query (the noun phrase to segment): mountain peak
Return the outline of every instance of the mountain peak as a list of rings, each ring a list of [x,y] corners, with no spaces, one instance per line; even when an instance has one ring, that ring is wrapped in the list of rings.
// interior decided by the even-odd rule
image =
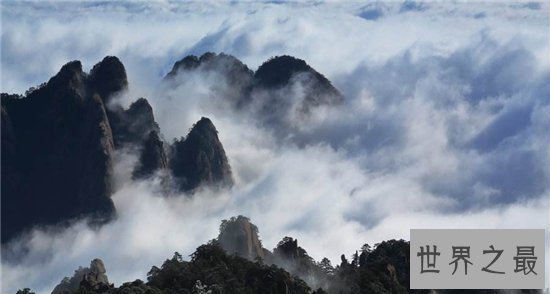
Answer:
[[[166,78],[173,78],[181,71],[191,70],[199,68],[206,70],[211,70],[218,71],[226,76],[230,79],[242,76],[252,76],[252,71],[237,58],[231,55],[223,53],[218,54],[211,52],[207,52],[198,57],[194,55],[189,55],[178,61],[174,65],[171,71],[166,76]]]
[[[82,68],[82,64],[81,61],[77,60],[72,60],[74,61],[71,61],[62,66],[58,74],[56,75],[71,73],[81,73],[83,72]]]
[[[132,103],[127,111],[129,115],[135,117],[139,116],[143,116],[143,120],[144,119],[148,121],[154,121],[153,109],[151,105],[149,104],[148,100],[142,97],[143,98],[138,98],[137,100]]]
[[[223,147],[218,137],[217,131],[210,119],[203,117],[195,124],[185,139],[177,141],[172,145],[173,155],[170,164],[172,172],[178,183],[179,189],[185,191],[190,191],[204,184],[218,184],[222,186],[231,186],[233,182],[231,170]]]
[[[202,62],[207,62],[212,60],[219,56],[221,57],[225,54],[221,53],[220,56],[213,52],[206,52],[202,55],[200,56],[199,61]]]
[[[287,55],[283,55],[274,57],[263,63],[258,69],[255,74],[258,83],[263,86],[272,87],[279,87],[288,84],[293,75],[297,73],[306,72],[317,73],[314,69],[309,66],[304,60]]]
[[[251,223],[249,218],[239,215],[239,216],[230,218],[229,220],[223,220],[220,226],[220,232],[218,238],[218,240],[223,249],[225,250],[230,254],[234,254],[238,256],[252,260],[258,257],[263,258],[265,257],[265,253],[258,235],[258,229],[255,225]]]
[[[206,117],[201,117],[201,118],[193,127],[190,133],[190,136],[192,133],[199,132],[204,134],[205,133],[213,133],[217,134],[218,133],[214,125],[210,119]]]
[[[106,56],[103,60],[95,65],[90,72],[89,81],[92,87],[102,98],[105,101],[109,99],[111,95],[123,90],[127,88],[128,82],[125,68],[121,61],[116,56]]]
[[[151,131],[155,131],[160,134],[160,129],[154,118],[153,109],[146,98],[139,98],[130,105],[128,109],[124,109],[120,106],[116,106],[108,108],[108,112],[110,124],[113,130],[114,142],[117,147],[120,147],[129,144],[141,144],[142,141],[147,139]]]
[[[48,84],[54,88],[60,88],[58,89],[69,87],[73,89],[77,89],[82,87],[85,76],[82,67],[82,63],[78,60],[74,60],[63,65],[59,71],[55,76],[51,78]]]
[[[1,99],[6,123],[2,125],[2,133],[6,135],[2,143],[2,152],[10,155],[11,165],[2,164],[2,182],[9,178],[10,184],[6,188],[2,184],[2,243],[7,241],[36,225],[54,225],[85,216],[90,218],[94,223],[100,224],[111,219],[116,213],[114,205],[110,197],[112,192],[112,159],[114,151],[112,129],[106,112],[104,100],[90,84],[89,78],[82,70],[81,61],[71,61],[63,66],[60,70],[47,84],[19,99]],[[103,80],[108,84],[110,76],[103,76]],[[97,66],[93,73],[104,71]],[[26,215],[19,215],[22,210],[28,211]]]
[[[149,132],[148,138],[144,141],[140,156],[140,159],[137,166],[133,173],[133,178],[145,178],[149,177],[159,170],[167,169],[167,159],[164,148],[164,143],[161,139],[157,132],[153,130]]]
[[[111,288],[113,288],[113,284],[110,284],[108,279],[103,261],[98,258],[92,260],[89,267],[79,267],[74,273],[73,277],[66,277],[56,286],[51,294],[55,294],[83,292],[90,293],[89,291],[96,293],[102,293],[106,292]],[[86,290],[88,291],[81,291]]]
[[[287,55],[283,55],[274,57],[263,63],[254,74],[254,82],[256,88],[266,90],[287,88],[292,90],[292,85],[299,83],[304,90],[300,108],[298,109],[301,114],[307,114],[314,108],[323,105],[336,105],[342,102],[344,99],[343,95],[338,91],[326,77],[317,71],[301,59]],[[276,104],[284,105],[284,98],[276,97],[271,99],[271,104],[267,105],[267,116],[270,117],[270,113]],[[280,118],[274,117],[275,121]]]

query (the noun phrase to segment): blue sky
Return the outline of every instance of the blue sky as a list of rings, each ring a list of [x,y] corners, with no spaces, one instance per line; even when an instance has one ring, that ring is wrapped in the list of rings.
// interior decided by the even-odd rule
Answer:
[[[29,286],[41,293],[95,257],[104,258],[109,277],[116,283],[143,278],[150,266],[159,264],[176,250],[189,255],[197,245],[215,237],[220,219],[240,214],[248,215],[258,227],[265,247],[272,249],[283,236],[293,236],[318,261],[325,255],[335,261],[341,253],[349,254],[366,242],[373,244],[388,238],[408,238],[409,228],[549,228],[550,190],[550,71],[549,4],[532,2],[463,4],[398,2],[386,3],[332,2],[311,3],[157,2],[2,2],[1,91],[20,93],[49,79],[64,63],[78,58],[88,70],[106,55],[117,55],[126,66],[131,89],[120,98],[124,106],[141,96],[149,99],[167,141],[184,135],[190,126],[202,116],[209,116],[217,127],[237,180],[236,188],[221,195],[208,191],[192,200],[155,198],[155,182],[132,182],[126,172],[135,161],[135,154],[121,152],[117,157],[118,192],[113,196],[120,215],[119,220],[97,231],[88,229],[84,222],[78,222],[68,229],[54,234],[36,229],[27,239],[13,243],[5,252],[26,242],[30,253],[15,262],[2,263],[3,291]],[[159,83],[175,61],[188,54],[201,54],[207,51],[224,52],[238,57],[253,70],[270,57],[285,54],[301,58],[329,78],[346,97],[345,105],[334,109],[322,109],[305,122],[287,112],[283,131],[259,126],[254,116],[224,108],[223,91],[229,87],[221,77],[200,72],[183,77],[179,88],[167,89]],[[303,98],[297,90],[286,99],[297,101]]]

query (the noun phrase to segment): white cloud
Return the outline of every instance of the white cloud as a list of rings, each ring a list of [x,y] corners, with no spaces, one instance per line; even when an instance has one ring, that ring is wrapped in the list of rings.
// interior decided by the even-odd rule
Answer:
[[[238,183],[229,193],[201,192],[193,198],[159,198],[154,182],[130,182],[128,174],[133,158],[124,153],[117,157],[118,192],[113,196],[120,218],[100,229],[90,229],[83,221],[57,232],[36,230],[26,242],[29,252],[14,262],[9,252],[23,243],[3,247],[2,293],[29,286],[40,293],[49,291],[64,277],[97,256],[104,259],[110,279],[118,284],[143,277],[151,266],[160,264],[176,250],[187,256],[199,245],[216,236],[220,220],[239,214],[248,215],[259,228],[265,247],[272,249],[283,236],[292,235],[316,260],[326,256],[337,262],[340,253],[349,254],[366,242],[373,244],[391,238],[408,238],[409,228],[447,227],[474,228],[550,228],[549,212],[550,154],[549,119],[550,72],[548,3],[530,7],[496,4],[471,5],[435,3],[400,13],[400,4],[379,4],[364,7],[354,3],[324,3],[312,6],[301,4],[129,2],[51,4],[2,2],[2,91],[21,92],[48,79],[67,61],[79,58],[88,69],[106,54],[118,55],[127,67],[131,88],[123,98],[124,105],[141,96],[149,98],[167,141],[183,135],[202,116],[209,116],[216,126]],[[326,76],[348,97],[345,105],[319,113],[304,125],[287,130],[293,135],[283,140],[277,132],[261,125],[253,115],[231,110],[211,87],[225,87],[219,76],[200,73],[186,76],[185,82],[175,89],[167,89],[159,83],[175,61],[188,53],[201,53],[205,50],[233,54],[254,69],[272,55],[287,54],[302,58]],[[370,9],[378,9],[380,15],[374,20],[366,13]]]

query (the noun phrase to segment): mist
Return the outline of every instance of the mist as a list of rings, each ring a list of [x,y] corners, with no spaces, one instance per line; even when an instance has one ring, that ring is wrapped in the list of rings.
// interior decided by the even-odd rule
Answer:
[[[209,117],[216,126],[235,179],[235,186],[226,190],[202,189],[192,195],[164,194],[160,176],[140,181],[132,180],[131,173],[138,157],[132,149],[118,151],[115,157],[115,191],[113,197],[118,219],[99,228],[89,225],[85,218],[62,228],[37,228],[2,247],[2,292],[11,293],[28,286],[38,293],[49,293],[61,279],[98,257],[104,261],[110,281],[116,285],[137,279],[146,280],[147,271],[177,251],[186,257],[202,244],[216,237],[221,220],[243,214],[258,226],[264,248],[273,249],[284,236],[292,236],[317,262],[327,256],[334,264],[342,253],[349,255],[366,243],[373,244],[390,239],[409,238],[410,228],[550,228],[550,134],[550,87],[550,41],[547,36],[549,5],[527,6],[507,4],[448,5],[431,3],[415,6],[388,4],[321,3],[315,4],[174,3],[161,1],[153,3],[140,2],[76,4],[2,3],[2,91],[20,93],[49,79],[66,62],[79,58],[87,69],[107,55],[117,55],[124,63],[129,79],[129,89],[114,101],[126,107],[139,97],[147,97],[167,143],[184,136],[201,117]],[[163,78],[174,62],[189,54],[201,54],[208,51],[230,53],[254,70],[271,56],[289,54],[302,59],[330,80],[346,98],[340,106],[318,108],[306,118],[296,115],[296,105],[303,100],[304,84],[295,79],[282,93],[268,93],[288,100],[290,107],[279,109],[282,119],[276,124],[266,122],[257,105],[241,109],[232,106],[233,85],[215,71],[200,70],[177,74],[177,86],[169,86]],[[550,269],[546,264],[547,282]]]

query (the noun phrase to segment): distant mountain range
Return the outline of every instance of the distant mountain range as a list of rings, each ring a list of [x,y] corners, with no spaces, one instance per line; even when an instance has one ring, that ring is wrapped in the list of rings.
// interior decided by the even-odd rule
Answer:
[[[152,108],[146,98],[139,98],[126,110],[116,102],[117,96],[128,88],[126,69],[117,57],[107,56],[87,73],[83,72],[81,61],[68,62],[50,81],[29,90],[24,95],[1,93],[2,144],[2,237],[2,244],[35,226],[62,224],[77,218],[88,217],[95,225],[107,222],[116,217],[116,209],[110,197],[113,193],[113,155],[116,150],[130,147],[139,149],[139,160],[132,174],[135,179],[145,178],[160,174],[165,180],[166,188],[192,194],[194,190],[203,186],[230,187],[233,183],[232,172],[215,127],[209,118],[201,118],[186,136],[170,144],[164,141],[160,128],[155,120]],[[299,111],[306,113],[316,106],[341,102],[343,98],[327,79],[300,59],[288,56],[275,57],[264,63],[255,73],[235,57],[223,54],[206,53],[200,57],[188,56],[177,62],[163,80],[170,86],[177,87],[188,71],[214,71],[228,80],[232,90],[223,92],[224,99],[231,100],[236,108],[257,104],[251,97],[257,92],[274,93],[273,89],[282,89],[291,82],[307,85],[305,98]],[[277,95],[264,94],[258,110],[258,116],[270,116],[280,107]]]

